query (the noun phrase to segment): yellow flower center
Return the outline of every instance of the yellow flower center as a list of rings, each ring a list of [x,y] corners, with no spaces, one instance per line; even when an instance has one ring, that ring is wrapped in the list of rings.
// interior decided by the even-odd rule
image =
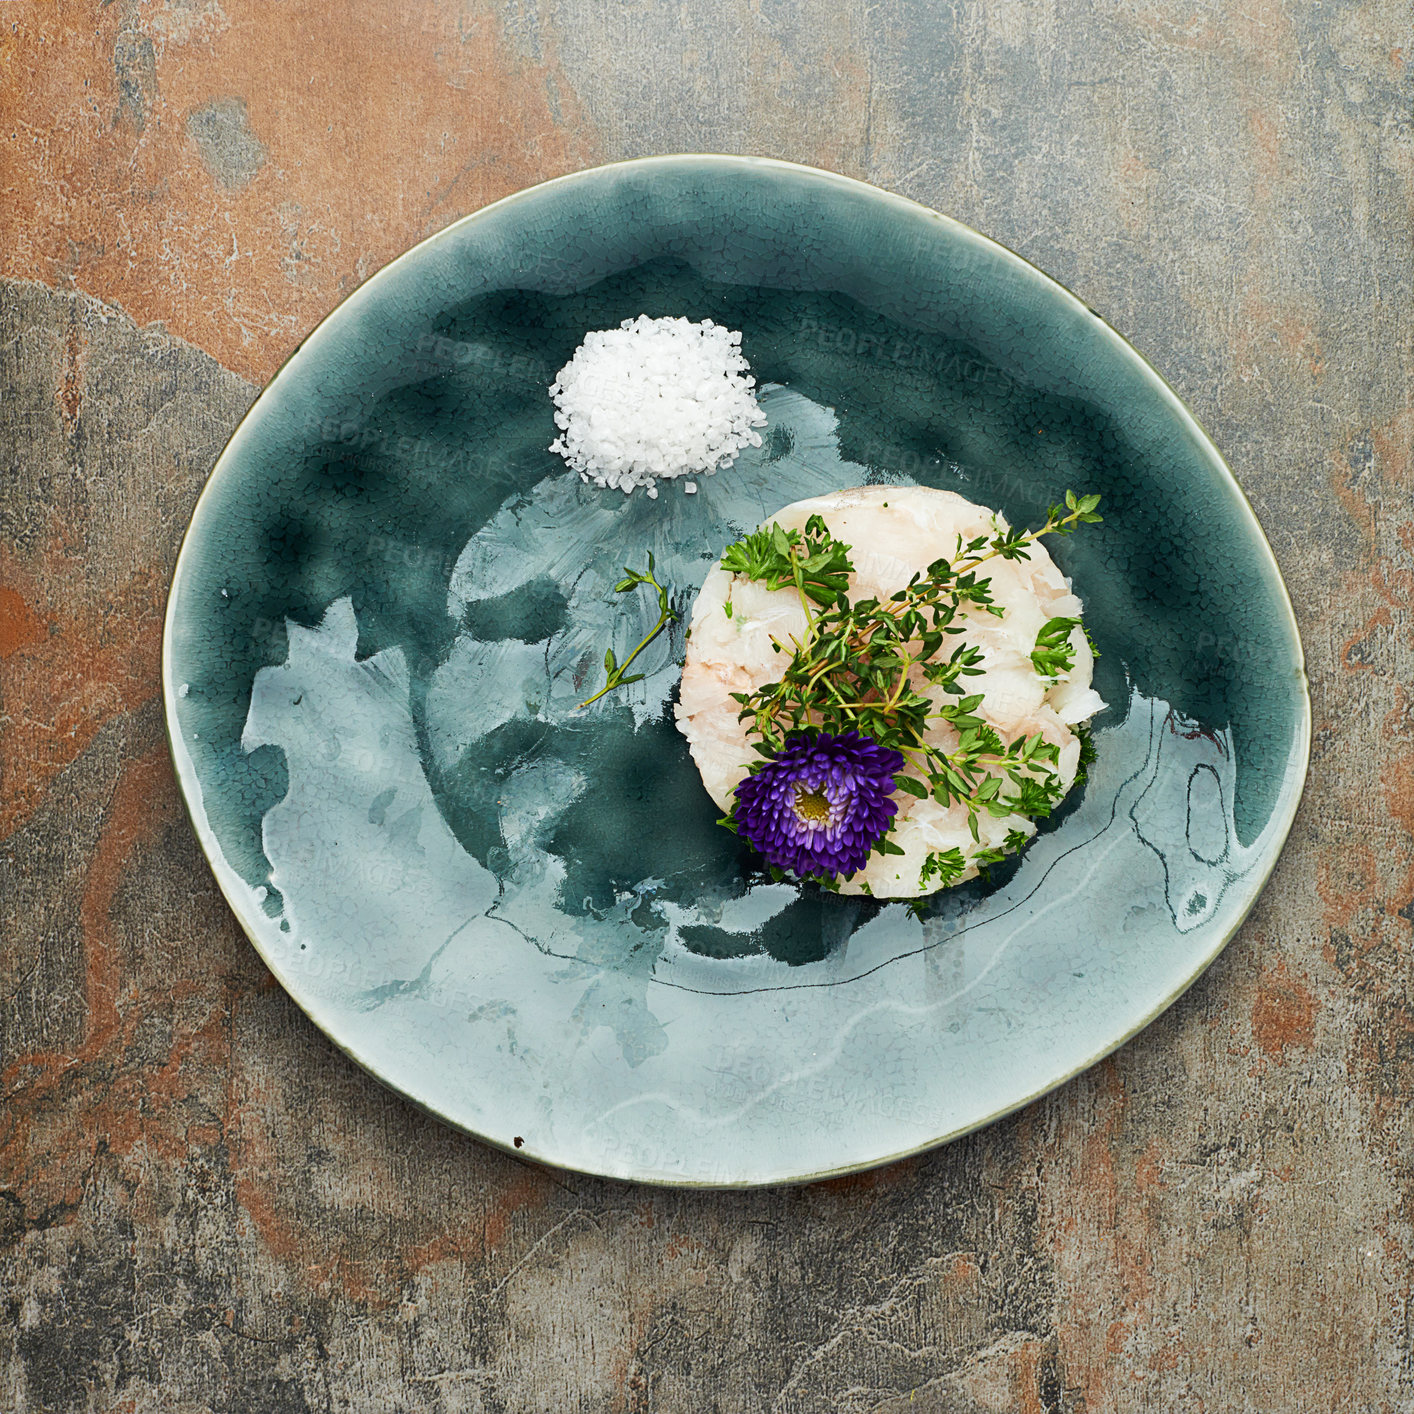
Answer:
[[[829,821],[832,807],[827,797],[820,791],[811,791],[802,786],[798,786],[794,807],[794,811],[802,822],[808,824],[823,824]]]

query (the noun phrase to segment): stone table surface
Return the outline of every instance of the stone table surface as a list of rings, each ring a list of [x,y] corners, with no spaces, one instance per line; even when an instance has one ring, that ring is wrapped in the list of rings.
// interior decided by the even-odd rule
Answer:
[[[10,0],[0,7],[0,438],[0,1410],[171,1411],[1013,1411],[1390,1411],[1414,1409],[1414,1013],[1410,969],[1414,889],[1414,315],[1410,206],[1414,191],[1414,14],[1395,0],[1246,0],[1228,5],[1156,0],[723,0],[704,6],[637,0]],[[923,200],[997,237],[1073,288],[1155,361],[1220,445],[1255,504],[1291,587],[1309,658],[1316,732],[1311,780],[1285,855],[1246,927],[1183,1001],[1110,1060],[1003,1123],[926,1156],[843,1182],[723,1195],[665,1191],[541,1171],[422,1116],[344,1060],[273,983],[222,902],[182,811],[163,739],[159,690],[161,611],[180,536],[214,456],[261,385],[314,322],[387,259],[464,212],[538,180],[611,159],[677,149],[761,153],[833,168]]]

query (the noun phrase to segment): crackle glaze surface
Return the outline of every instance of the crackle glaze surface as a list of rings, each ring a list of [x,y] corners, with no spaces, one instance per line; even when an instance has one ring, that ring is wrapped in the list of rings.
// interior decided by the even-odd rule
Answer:
[[[1304,771],[1309,728],[1298,640],[1271,555],[1228,472],[1168,390],[1089,310],[1015,257],[934,213],[851,182],[779,163],[691,157],[605,168],[528,192],[447,230],[381,273],[319,328],[260,398],[216,467],[179,561],[169,613],[165,688],[179,779],[224,891],[276,976],[334,1041],[394,1087],[463,1128],[560,1166],[631,1179],[734,1185],[793,1180],[867,1166],[977,1127],[1089,1065],[1156,1014],[1210,962],[1252,903],[1285,837]],[[670,713],[683,646],[681,622],[640,659],[645,680],[581,713],[607,643],[624,653],[643,634],[648,606],[612,593],[621,566],[654,557],[683,614],[722,546],[780,505],[849,484],[917,482],[954,489],[1031,524],[1070,487],[1102,493],[1106,523],[1055,547],[1100,648],[1097,765],[1019,863],[913,911],[769,882],[716,816]],[[735,329],[763,391],[764,441],[690,495],[668,486],[657,500],[587,487],[546,449],[555,434],[546,387],[585,333],[642,312],[714,319]]]

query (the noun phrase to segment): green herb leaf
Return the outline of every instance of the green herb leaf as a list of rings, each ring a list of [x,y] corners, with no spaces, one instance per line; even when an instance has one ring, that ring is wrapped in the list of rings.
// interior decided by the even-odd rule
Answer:
[[[644,674],[626,674],[629,667],[647,645],[654,640],[667,624],[676,620],[678,616],[672,609],[668,590],[658,583],[654,575],[654,558],[651,551],[648,555],[648,573],[642,574],[625,567],[624,572],[625,578],[615,585],[615,592],[621,593],[640,584],[648,584],[655,590],[660,614],[656,623],[622,663],[618,663],[612,647],[606,649],[603,661],[606,674],[605,687],[578,705],[582,710],[618,687],[643,680]]]
[[[1038,633],[1035,646],[1031,654],[1031,660],[1037,672],[1043,676],[1057,679],[1069,673],[1074,664],[1074,648],[1070,641],[1071,632],[1081,623],[1077,618],[1057,617],[1049,620]]]
[[[925,887],[935,879],[944,887],[956,880],[966,869],[966,862],[959,848],[953,847],[946,851],[933,851],[928,854],[920,871],[919,887]]]

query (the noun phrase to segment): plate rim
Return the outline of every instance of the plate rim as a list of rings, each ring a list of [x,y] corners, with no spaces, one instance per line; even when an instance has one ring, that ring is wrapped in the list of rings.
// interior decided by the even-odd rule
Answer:
[[[1300,629],[1281,569],[1253,505],[1227,461],[1170,383],[1125,336],[1065,285],[1007,245],[928,205],[863,180],[807,164],[749,154],[678,152],[643,156],[582,168],[518,190],[463,215],[396,255],[335,304],[279,363],[235,425],[208,473],[179,540],[164,608],[161,659],[164,728],[182,806],[226,904],[262,962],[294,1004],[337,1050],[395,1095],[452,1128],[519,1161],[594,1178],[679,1189],[733,1191],[801,1185],[863,1173],[935,1150],[1023,1109],[1106,1059],[1167,1011],[1204,976],[1244,924],[1285,851],[1309,773],[1312,730],[1311,695]],[[1069,1069],[1006,1104],[922,1142],[885,1155],[803,1173],[761,1178],[711,1179],[634,1172],[629,1165],[609,1163],[598,1170],[560,1162],[526,1142],[518,1148],[471,1127],[387,1078],[320,1019],[317,1006],[301,997],[263,945],[236,896],[236,883],[249,888],[228,863],[205,814],[201,783],[181,735],[176,708],[180,693],[172,662],[178,594],[199,519],[210,512],[216,482],[236,454],[266,395],[293,361],[311,345],[328,337],[329,326],[407,261],[490,214],[559,187],[597,181],[612,173],[673,167],[776,171],[803,174],[941,224],[943,228],[1001,254],[1005,263],[1050,287],[1075,312],[1091,316],[1103,337],[1131,362],[1169,407],[1219,475],[1255,540],[1269,587],[1274,587],[1294,652],[1291,667],[1298,709],[1293,749],[1287,755],[1279,798],[1270,818],[1277,826],[1278,843],[1239,914],[1184,979],[1124,1032]]]

